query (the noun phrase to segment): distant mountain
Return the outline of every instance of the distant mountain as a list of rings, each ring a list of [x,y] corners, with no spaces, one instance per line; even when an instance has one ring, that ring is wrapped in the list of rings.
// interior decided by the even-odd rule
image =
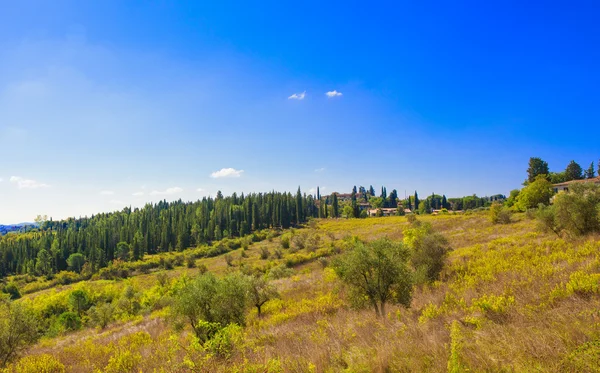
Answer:
[[[38,223],[25,222],[23,223],[14,224],[6,225],[1,225],[0,223],[0,235],[4,235],[10,232],[14,232],[16,231],[23,232],[38,227]]]

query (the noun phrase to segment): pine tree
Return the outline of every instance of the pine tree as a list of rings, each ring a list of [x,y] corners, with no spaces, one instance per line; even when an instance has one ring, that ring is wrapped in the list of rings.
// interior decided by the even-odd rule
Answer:
[[[419,207],[419,201],[420,203],[418,196],[417,191],[415,191],[414,196],[414,208],[416,211]]]
[[[594,178],[595,177],[595,173],[594,164],[592,161],[589,167],[586,171],[585,173],[585,177],[588,179]]]

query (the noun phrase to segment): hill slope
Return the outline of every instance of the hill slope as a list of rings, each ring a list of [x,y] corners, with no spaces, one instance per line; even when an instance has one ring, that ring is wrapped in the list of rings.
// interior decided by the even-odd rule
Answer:
[[[41,354],[51,354],[70,372],[186,371],[293,372],[376,372],[515,371],[522,372],[595,371],[598,366],[600,327],[600,242],[597,237],[568,241],[535,231],[535,223],[520,215],[509,225],[492,225],[484,214],[463,216],[429,216],[421,218],[447,237],[453,247],[440,281],[431,286],[416,288],[410,309],[390,306],[384,319],[378,319],[372,310],[355,310],[348,307],[345,289],[327,264],[330,256],[351,246],[354,235],[367,241],[384,236],[400,240],[409,224],[404,217],[339,220],[322,220],[309,227],[286,233],[293,240],[290,250],[281,248],[281,236],[229,252],[231,267],[222,256],[197,260],[196,265],[218,274],[245,267],[258,267],[274,274],[281,298],[265,303],[262,318],[251,310],[245,328],[231,329],[227,337],[215,344],[202,346],[195,343],[188,330],[174,331],[168,319],[168,297],[180,282],[180,275],[195,275],[200,269],[177,267],[173,270],[138,275],[128,280],[95,280],[30,294],[24,299],[42,314],[55,305],[68,304],[68,295],[74,289],[85,289],[96,299],[122,299],[126,288],[131,287],[141,308],[138,315],[121,314],[106,330],[89,329],[45,339],[32,348],[20,364],[34,364]]]

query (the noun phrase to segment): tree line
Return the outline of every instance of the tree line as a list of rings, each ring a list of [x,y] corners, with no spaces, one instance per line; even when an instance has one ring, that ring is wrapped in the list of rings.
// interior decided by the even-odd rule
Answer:
[[[172,251],[181,251],[190,247],[208,243],[225,238],[241,237],[254,231],[270,228],[286,228],[306,222],[310,218],[319,216],[316,200],[312,195],[302,194],[299,187],[296,194],[273,192],[244,195],[233,194],[225,198],[219,191],[215,198],[207,197],[195,202],[169,202],[163,201],[134,209],[127,207],[120,211],[76,219],[72,218],[59,221],[42,221],[39,228],[22,234],[13,233],[0,237],[0,278],[12,274],[24,274],[49,275],[65,270],[80,270],[85,263],[93,273],[115,259],[140,260],[144,255]]]
[[[554,184],[575,180],[590,179],[596,177],[597,175],[593,161],[585,171],[577,162],[571,160],[564,170],[559,172],[552,172],[549,170],[549,166],[547,162],[538,157],[531,157],[529,161],[529,166],[527,170],[528,177],[524,183],[524,185],[534,182],[537,176],[544,174],[547,180]]]

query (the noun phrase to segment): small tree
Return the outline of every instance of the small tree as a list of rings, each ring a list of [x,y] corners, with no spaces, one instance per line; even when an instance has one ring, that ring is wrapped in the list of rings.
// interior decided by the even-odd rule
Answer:
[[[258,317],[261,317],[261,309],[264,304],[268,301],[275,298],[280,297],[275,287],[271,284],[266,276],[252,276],[249,280],[249,298],[250,302],[253,306],[257,308]]]
[[[30,345],[36,342],[40,336],[38,328],[39,322],[33,311],[27,308],[21,303],[14,303],[5,298],[0,300],[0,367],[4,367],[8,363],[16,358],[20,352],[24,350]]]
[[[130,259],[130,245],[126,242],[120,242],[117,244],[116,257],[118,259],[124,261],[129,261]]]
[[[443,267],[448,253],[450,249],[449,243],[445,237],[439,233],[435,232],[429,223],[418,223],[416,220],[414,226],[404,232],[404,242],[411,250],[411,263],[417,272],[417,282],[432,282],[438,279]]]
[[[245,309],[247,301],[247,281],[241,274],[229,274],[222,279],[218,279],[210,273],[205,273],[190,281],[185,282],[176,295],[172,310],[175,317],[183,320],[191,326],[197,338],[204,342],[212,338],[219,329],[233,323],[245,325]]]
[[[401,304],[407,307],[410,305],[412,294],[412,274],[407,264],[411,253],[403,244],[394,242],[385,238],[367,243],[357,242],[354,248],[335,261],[334,268],[339,277],[350,287],[350,299],[357,306],[364,306],[366,301],[375,310],[377,317],[385,316],[385,307],[387,303]]]
[[[103,303],[103,304],[91,307],[88,314],[92,323],[102,329],[106,328],[114,318],[114,306],[110,303]]]
[[[509,209],[501,204],[494,201],[490,208],[490,219],[492,223],[497,224],[506,224],[510,223],[511,219],[511,213]]]
[[[73,310],[77,312],[77,314],[81,316],[83,312],[87,310],[90,306],[89,296],[86,290],[78,289],[71,292],[69,296],[69,302],[72,306]]]
[[[547,180],[545,175],[539,175],[534,181],[521,190],[517,198],[516,206],[519,210],[524,211],[530,208],[538,207],[539,204],[548,205],[553,194],[552,188],[552,184]]]
[[[83,255],[80,253],[75,253],[70,255],[67,259],[67,263],[69,267],[69,269],[78,273],[80,273],[85,263],[85,259]]]
[[[594,232],[600,232],[600,186],[590,183],[574,184],[568,193],[559,193],[555,198],[552,206],[539,212],[537,216],[542,225],[546,228],[553,231],[558,234],[562,232],[567,232],[575,236],[583,235]]]

